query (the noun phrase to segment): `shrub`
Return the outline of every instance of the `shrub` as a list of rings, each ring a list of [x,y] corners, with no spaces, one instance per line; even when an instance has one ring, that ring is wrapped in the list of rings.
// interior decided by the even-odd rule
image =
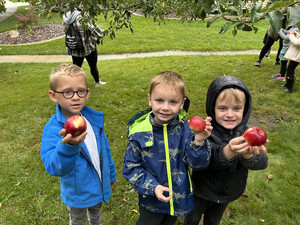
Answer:
[[[34,11],[29,11],[27,15],[19,14],[15,15],[15,17],[19,20],[16,22],[18,29],[27,29],[32,30],[31,27],[33,25],[38,23],[39,19],[39,18],[36,12]]]

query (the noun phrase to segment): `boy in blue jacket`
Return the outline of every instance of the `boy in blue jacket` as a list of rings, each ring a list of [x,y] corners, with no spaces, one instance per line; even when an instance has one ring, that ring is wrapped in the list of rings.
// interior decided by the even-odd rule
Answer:
[[[102,112],[98,112],[84,105],[89,97],[89,92],[86,73],[79,67],[72,64],[61,64],[52,71],[50,77],[50,89],[48,93],[51,100],[56,103],[56,114],[51,117],[44,128],[41,144],[41,158],[45,165],[45,169],[51,175],[60,177],[61,191],[61,196],[63,201],[67,206],[69,212],[70,224],[85,224],[87,214],[90,224],[95,225],[100,225],[100,209],[103,201],[108,201],[116,184],[116,170],[112,158],[108,141],[103,127],[104,115]],[[70,134],[66,134],[64,127],[65,120],[74,115],[82,115],[87,124],[87,130],[79,136],[74,137]]]
[[[158,74],[152,78],[148,100],[151,108],[140,112],[130,119],[127,127],[128,139],[128,143],[124,160],[123,175],[130,183],[139,195],[139,209],[140,215],[136,225],[167,225],[175,224],[177,217],[186,215],[194,208],[194,197],[192,193],[191,181],[188,172],[190,166],[195,170],[203,170],[208,166],[210,159],[210,143],[206,140],[212,131],[211,118],[206,118],[206,131],[194,133],[189,129],[188,122],[183,120],[188,108],[189,101],[185,96],[185,84],[182,78],[178,74],[167,71]]]

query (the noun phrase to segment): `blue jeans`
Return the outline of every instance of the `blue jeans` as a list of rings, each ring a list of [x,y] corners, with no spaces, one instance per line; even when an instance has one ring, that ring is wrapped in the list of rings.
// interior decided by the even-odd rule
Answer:
[[[147,210],[140,206],[139,209],[139,211],[140,215],[138,220],[136,223],[136,225],[173,225],[176,223],[177,217],[166,214],[155,213]]]
[[[87,208],[77,208],[67,207],[69,212],[69,225],[85,225],[87,215],[89,223],[91,225],[100,225],[101,221],[100,211],[102,204],[101,202],[100,204]]]
[[[215,203],[195,196],[195,206],[193,211],[185,217],[184,222],[185,225],[198,225],[200,221],[203,214],[204,214],[204,220],[203,224],[206,225],[219,225],[223,214],[229,202],[223,203]]]

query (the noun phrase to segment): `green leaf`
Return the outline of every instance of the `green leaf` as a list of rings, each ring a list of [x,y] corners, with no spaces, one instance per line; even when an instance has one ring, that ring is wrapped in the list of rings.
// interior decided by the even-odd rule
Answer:
[[[216,20],[221,17],[221,14],[218,14],[214,16],[207,21],[207,27],[210,27],[212,23]]]
[[[282,21],[284,17],[282,12],[278,10],[277,10],[270,12],[266,14],[266,17],[268,21],[269,21],[272,28],[275,33],[278,33],[280,29],[281,27],[282,29]]]
[[[235,36],[236,36],[237,32],[237,29],[235,27],[232,31],[232,35]]]
[[[300,6],[296,5],[293,6],[289,7],[288,8],[288,12],[287,16],[288,22],[288,26],[292,26],[299,23],[300,19]]]
[[[252,31],[252,27],[246,24],[245,25],[243,28],[243,31]]]
[[[229,28],[232,24],[232,22],[228,22],[226,23],[222,26],[220,31],[219,34],[224,34]]]

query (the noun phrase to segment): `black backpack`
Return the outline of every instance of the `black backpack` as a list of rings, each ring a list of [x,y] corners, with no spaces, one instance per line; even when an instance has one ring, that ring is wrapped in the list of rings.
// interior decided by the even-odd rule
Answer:
[[[65,38],[65,43],[67,47],[71,50],[80,50],[84,49],[84,48],[80,33],[74,28],[73,23],[68,26],[68,27]]]

